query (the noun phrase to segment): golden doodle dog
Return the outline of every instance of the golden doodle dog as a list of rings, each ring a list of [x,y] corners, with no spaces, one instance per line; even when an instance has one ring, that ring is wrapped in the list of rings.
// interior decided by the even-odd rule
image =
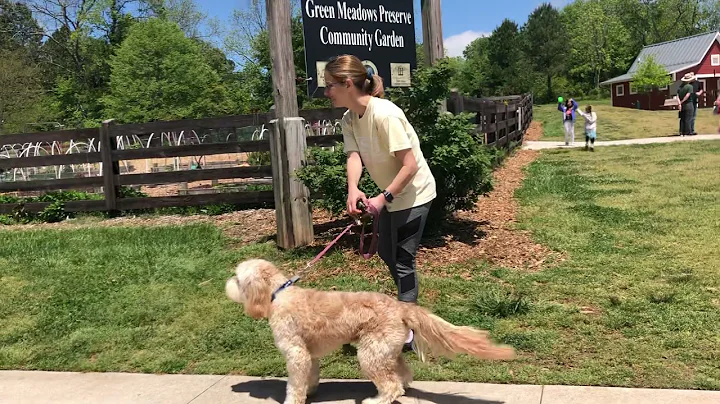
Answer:
[[[512,348],[494,344],[485,331],[453,325],[417,305],[401,302],[384,294],[371,292],[329,292],[292,286],[278,290],[289,281],[272,263],[258,258],[241,262],[236,268],[236,274],[226,281],[225,291],[229,299],[244,306],[246,314],[256,319],[267,318],[277,347],[285,357],[288,373],[288,380],[285,404],[305,404],[307,396],[315,391],[319,382],[319,359],[348,343],[355,343],[362,373],[376,385],[379,394],[375,397],[364,400],[362,404],[390,404],[403,395],[413,375],[401,356],[402,347],[411,328],[414,332],[418,354],[423,361],[427,352],[452,358],[456,353],[464,353],[483,359],[511,359],[515,356]]]

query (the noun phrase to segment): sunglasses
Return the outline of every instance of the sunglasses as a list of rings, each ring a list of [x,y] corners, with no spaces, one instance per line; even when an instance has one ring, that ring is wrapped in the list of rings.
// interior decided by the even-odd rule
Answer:
[[[325,85],[325,87],[329,89],[335,87],[335,86],[342,87],[343,85],[343,83],[337,82],[326,82]]]

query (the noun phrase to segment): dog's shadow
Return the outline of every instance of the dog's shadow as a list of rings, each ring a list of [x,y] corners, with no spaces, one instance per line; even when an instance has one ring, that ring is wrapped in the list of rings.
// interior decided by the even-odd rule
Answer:
[[[340,381],[331,381],[320,384],[316,393],[307,400],[308,404],[347,400],[355,400],[356,404],[361,404],[362,400],[377,395],[377,390],[372,382]],[[250,397],[261,399],[272,399],[279,403],[283,403],[285,399],[286,382],[283,380],[271,379],[256,380],[240,383],[232,386],[232,391],[236,393],[248,393]],[[406,392],[405,396],[437,404],[503,404],[503,402],[469,398],[459,395],[448,393],[444,394],[428,392],[410,387]]]

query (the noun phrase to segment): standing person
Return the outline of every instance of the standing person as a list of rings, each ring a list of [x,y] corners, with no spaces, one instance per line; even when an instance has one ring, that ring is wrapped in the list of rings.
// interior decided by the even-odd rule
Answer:
[[[436,183],[420,147],[418,136],[402,110],[384,97],[383,79],[365,67],[357,56],[343,55],[331,59],[325,68],[325,94],[336,107],[344,107],[348,109],[342,119],[342,127],[347,163],[348,192],[347,210],[352,217],[362,213],[357,207],[357,202],[362,201],[366,206],[373,205],[379,213],[379,227],[378,254],[388,267],[398,289],[398,299],[405,302],[417,303],[419,284],[416,269],[416,255],[432,201],[436,198]],[[375,184],[384,191],[369,199],[357,187],[364,165]],[[406,348],[412,347],[413,333],[411,329],[406,342]]]
[[[574,145],[575,134],[574,129],[575,120],[576,120],[575,112],[578,108],[578,103],[572,98],[567,100],[565,104],[561,103],[563,102],[558,103],[558,110],[563,113],[563,121],[565,133],[565,145],[567,146],[570,144]]]
[[[688,73],[683,76],[681,80],[684,84],[678,89],[679,109],[680,115],[680,132],[681,136],[688,136],[692,134],[691,124],[691,120],[694,113],[694,104],[691,99],[692,94],[694,90],[691,83],[696,79],[694,73]]]
[[[713,114],[718,115],[720,115],[720,93],[719,91],[717,98],[714,103],[714,105]],[[720,133],[720,123],[719,121],[718,128],[718,133]]]
[[[585,120],[585,150],[588,150],[588,146],[594,153],[594,144],[596,137],[597,121],[597,117],[596,113],[592,111],[592,106],[588,105],[585,110],[585,112],[579,111],[578,112]]]
[[[693,103],[694,107],[690,125],[691,135],[697,135],[695,129],[695,125],[697,114],[699,107],[699,99],[704,93],[704,89],[700,87],[700,83],[695,77],[692,83],[693,91],[690,97]]]

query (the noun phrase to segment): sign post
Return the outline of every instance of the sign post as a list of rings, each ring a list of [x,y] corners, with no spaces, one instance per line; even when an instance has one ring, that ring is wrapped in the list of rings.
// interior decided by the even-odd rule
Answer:
[[[305,164],[306,141],[304,131],[304,124],[299,115],[295,83],[295,69],[290,29],[291,19],[290,0],[266,0],[266,8],[272,67],[273,93],[275,104],[275,119],[271,122],[270,141],[274,197],[277,226],[277,243],[280,248],[289,249],[311,244],[314,238],[311,207],[308,188],[293,176],[294,172]]]
[[[423,43],[426,62],[428,66],[433,66],[437,60],[444,57],[444,44],[442,30],[442,24],[440,0],[421,0],[421,5],[423,32]],[[442,114],[447,111],[447,103],[444,99],[440,104],[439,110]]]
[[[308,95],[312,98],[324,97],[324,66],[331,57],[343,54],[355,55],[377,74],[383,78],[385,87],[409,87],[411,83],[411,72],[417,68],[413,0],[301,0],[305,46],[306,68],[308,76]]]
[[[444,57],[444,46],[443,39],[440,0],[421,0],[422,19],[423,27],[423,42],[426,60],[429,66],[434,65],[437,60]]]

